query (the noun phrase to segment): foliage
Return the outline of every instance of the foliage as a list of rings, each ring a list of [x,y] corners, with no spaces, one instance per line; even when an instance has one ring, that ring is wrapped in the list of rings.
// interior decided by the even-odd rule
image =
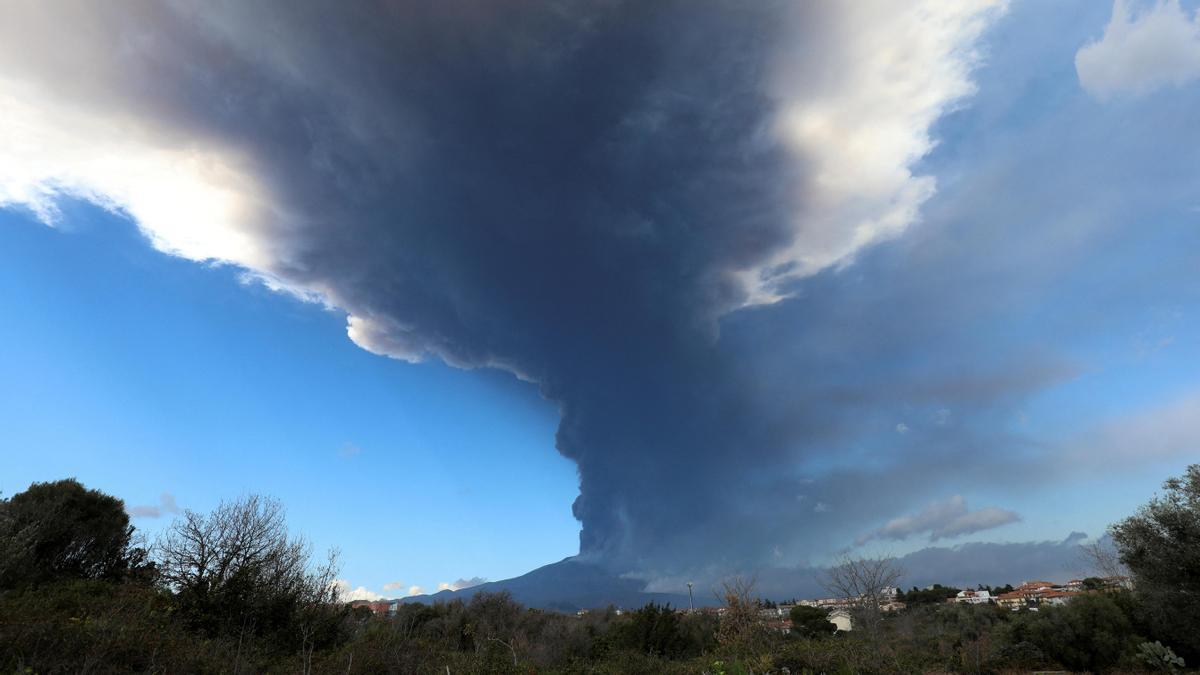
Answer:
[[[1007,626],[1006,641],[1011,644],[1028,643],[1035,646],[1050,659],[1070,669],[1096,672],[1114,667],[1135,650],[1139,641],[1132,633],[1131,606],[1116,594],[1099,593],[1083,595],[1060,607],[1044,607],[1038,612],[1019,612]]]
[[[623,647],[653,656],[663,656],[669,658],[677,658],[689,651],[685,636],[681,630],[681,621],[677,613],[668,606],[662,606],[651,603],[638,610],[634,611],[619,631],[619,642]]]
[[[336,557],[333,553],[323,565],[314,564],[308,544],[302,539],[289,536],[282,507],[277,501],[256,496],[220,504],[210,515],[187,510],[156,543],[155,552],[161,582],[173,591],[181,617],[191,628],[207,636],[272,636],[273,642],[288,650],[296,646],[308,651],[335,641],[340,614],[329,609],[337,598],[335,589]]]
[[[829,621],[828,610],[802,605],[794,605],[788,615],[792,623],[792,633],[799,637],[810,638],[830,635],[836,632],[836,625]]]
[[[909,605],[930,604],[944,603],[947,599],[953,598],[959,593],[961,589],[934,584],[932,587],[924,589],[918,589],[914,586],[909,592],[899,592],[896,599]]]
[[[1144,616],[1154,635],[1177,650],[1189,661],[1200,660],[1200,463],[1189,466],[1183,477],[1170,479],[1164,483],[1164,494],[1155,497],[1135,514],[1110,528],[1110,533],[1119,552],[1120,560],[1130,570]]]
[[[724,580],[722,594],[723,608],[717,633],[717,641],[722,647],[739,656],[754,653],[763,645],[767,635],[767,629],[760,615],[761,605],[760,601],[754,597],[755,580],[739,577]]]
[[[289,535],[277,502],[247,497],[206,515],[188,513],[175,523],[156,550],[157,568],[139,561],[127,523],[107,558],[114,565],[59,567],[53,575],[0,592],[0,672],[391,673],[560,673],[564,675],[722,673],[729,675],[780,673],[887,673],[937,672],[984,673],[1061,669],[1096,672],[1181,669],[1186,654],[1177,655],[1153,634],[1145,593],[1110,589],[1078,595],[1063,606],[1042,606],[1039,611],[1012,612],[996,606],[916,602],[903,611],[878,612],[874,631],[834,632],[822,609],[798,606],[790,611],[794,631],[788,636],[769,627],[751,581],[736,578],[724,584],[723,613],[681,612],[655,603],[625,614],[611,608],[574,615],[525,608],[506,593],[478,593],[468,601],[403,604],[387,618],[339,603],[330,584],[336,561],[314,562],[304,541]],[[121,503],[70,481],[49,503],[75,503],[61,495],[84,495],[81,514],[53,510],[64,517],[64,532],[77,533],[95,506]],[[842,589],[859,603],[874,595],[882,605],[885,583],[895,570],[886,564],[858,570],[861,586]],[[12,498],[3,503],[10,550],[25,550],[35,538],[10,533],[53,530],[13,526]],[[107,508],[107,519],[125,524]]]
[[[221,656],[230,645],[197,638],[173,618],[171,595],[146,585],[82,579],[49,583],[8,593],[0,597],[0,672],[22,672],[28,668],[35,672],[213,672],[227,663]]]
[[[1154,670],[1174,673],[1185,666],[1184,659],[1176,655],[1171,648],[1165,646],[1159,641],[1141,643],[1138,648],[1138,656],[1140,661]]]
[[[895,559],[887,557],[869,558],[857,558],[843,557],[839,563],[826,571],[823,584],[831,593],[851,604],[855,628],[864,632],[875,642],[879,639],[883,608],[892,598],[887,595],[889,589],[894,588],[903,573]]]
[[[67,579],[100,579],[117,580],[142,568],[146,552],[132,546],[133,530],[122,501],[95,490],[89,490],[73,479],[34,484],[25,491],[0,502],[0,591]]]

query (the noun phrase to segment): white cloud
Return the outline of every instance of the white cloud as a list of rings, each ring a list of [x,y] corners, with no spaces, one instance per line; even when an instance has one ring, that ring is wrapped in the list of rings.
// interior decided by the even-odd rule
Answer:
[[[975,89],[969,74],[980,59],[974,42],[1007,4],[1000,0],[899,2],[883,1],[835,3],[826,17],[798,16],[795,24],[805,33],[778,61],[774,90],[781,103],[776,131],[803,167],[804,184],[796,186],[793,245],[743,277],[751,290],[751,304],[778,300],[777,285],[786,279],[849,263],[861,248],[898,235],[918,218],[919,207],[936,192],[934,177],[913,175],[912,167],[936,145],[929,131],[935,121]],[[796,3],[795,11],[803,16],[813,11],[812,3]]]
[[[930,541],[959,536],[993,528],[1019,521],[1021,516],[1013,512],[994,507],[988,507],[973,511],[969,510],[964,496],[956,495],[944,501],[932,503],[919,513],[893,519],[882,527],[862,536],[856,541],[860,545],[874,539],[902,540],[918,534],[928,534]]]
[[[134,518],[157,518],[169,514],[175,514],[180,512],[174,496],[168,492],[163,492],[160,496],[159,505],[137,505],[127,509],[127,513]]]
[[[383,585],[383,590],[388,591],[400,590],[404,588],[403,582],[397,581],[389,582]]]
[[[1111,19],[1101,39],[1086,45],[1077,52],[1075,62],[1080,83],[1087,92],[1101,100],[1122,94],[1139,95],[1167,86],[1180,86],[1200,78],[1200,9],[1189,18],[1177,0],[1162,0],[1140,13],[1135,13],[1125,0],[1115,0]]]
[[[421,595],[425,593],[422,587],[418,585],[413,585],[409,587],[406,595],[409,596]]]
[[[905,434],[909,431],[909,427],[903,422],[897,424],[895,428],[896,432],[900,434]]]
[[[382,595],[369,590],[362,586],[356,588],[352,588],[349,582],[343,579],[339,579],[334,582],[340,599],[346,602],[359,600],[374,601],[384,599]]]
[[[24,205],[50,226],[60,218],[56,202],[62,196],[88,200],[114,212],[129,215],[158,250],[194,260],[232,262],[258,271],[271,267],[267,248],[254,232],[253,224],[262,221],[266,207],[261,201],[262,190],[253,176],[232,153],[216,148],[180,143],[149,125],[137,124],[120,113],[105,117],[104,110],[60,100],[53,91],[0,76],[0,186],[0,206]]]

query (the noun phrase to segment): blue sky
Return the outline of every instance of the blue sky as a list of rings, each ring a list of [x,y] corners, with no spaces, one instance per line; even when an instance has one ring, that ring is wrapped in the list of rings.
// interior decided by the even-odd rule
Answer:
[[[72,204],[67,227],[51,230],[16,210],[4,210],[0,230],[0,311],[9,318],[0,334],[0,423],[5,467],[0,487],[9,496],[33,482],[71,476],[124,499],[128,505],[158,505],[162,491],[172,493],[180,507],[203,511],[246,492],[274,495],[285,503],[292,524],[319,548],[340,547],[346,576],[377,589],[394,581],[434,590],[438,583],[480,575],[503,579],[577,552],[578,527],[568,508],[577,488],[573,465],[552,450],[556,413],[530,386],[498,373],[470,373],[435,363],[411,365],[366,353],[346,340],[343,319],[321,308],[241,281],[233,268],[197,265],[154,252],[128,221],[85,204]],[[137,527],[153,533],[170,519],[135,519]]]
[[[573,554],[665,589],[728,571],[821,564],[845,549],[896,554],[969,542],[1060,542],[1077,530],[1097,537],[1200,455],[1200,171],[1200,16],[1197,2],[980,2],[732,7],[718,3],[580,8],[558,14],[532,3],[513,16],[451,4],[399,19],[362,5],[331,14],[315,3],[226,5],[200,16],[182,5],[104,9],[81,3],[54,17],[29,4],[0,29],[0,317],[0,490],[9,495],[36,481],[71,476],[122,498],[137,512],[202,509],[252,491],[280,498],[296,531],[343,554],[342,578],[362,596],[396,596],[476,577],[500,580]],[[168,512],[135,519],[150,534],[171,521]]]

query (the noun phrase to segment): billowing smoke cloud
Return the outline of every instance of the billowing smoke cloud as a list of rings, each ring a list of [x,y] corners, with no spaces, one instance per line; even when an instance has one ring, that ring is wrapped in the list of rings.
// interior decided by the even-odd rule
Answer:
[[[4,101],[3,201],[25,204],[53,224],[59,195],[81,196],[130,215],[159,249],[190,258],[239,265],[268,284],[346,311],[350,338],[372,352],[413,361],[433,356],[460,367],[499,367],[533,381],[563,410],[557,448],[579,465],[582,553],[633,562],[676,534],[686,536],[734,503],[748,472],[728,470],[740,455],[776,460],[787,442],[762,431],[734,359],[716,349],[717,319],[732,308],[782,298],[781,284],[851,259],[861,248],[904,229],[934,189],[933,178],[913,176],[912,164],[930,149],[929,125],[970,89],[971,46],[995,3],[798,7],[788,3],[600,3],[589,8],[466,3],[325,5],[228,3],[196,12],[173,4],[104,8],[87,2],[51,11],[39,2],[12,7],[0,38]],[[903,32],[909,66],[899,72],[874,40]]]
[[[1078,377],[1086,367],[1052,347],[1116,320],[1126,286],[1116,282],[1088,287],[1094,305],[1072,302],[1070,275],[1094,247],[1127,245],[1112,222],[1131,208],[1096,185],[1118,185],[1138,157],[1153,155],[1167,178],[1189,145],[1108,134],[1113,119],[1066,108],[1012,148],[1040,148],[1033,171],[996,146],[973,148],[971,172],[953,154],[943,160],[956,188],[947,196],[922,168],[944,122],[962,138],[993,121],[964,114],[982,58],[976,42],[1003,9],[993,2],[790,2],[420,3],[384,2],[337,5],[301,2],[177,4],[11,3],[0,31],[0,204],[25,205],[53,225],[61,196],[82,197],[131,217],[157,248],[179,256],[240,267],[253,279],[347,314],[349,338],[372,352],[410,361],[433,358],[464,368],[498,367],[533,383],[562,411],[556,447],[579,466],[582,557],[665,579],[680,566],[715,569],[833,551],[938,495],[965,493],[971,484],[1018,488],[1050,452],[1016,422],[1029,396]],[[1164,177],[1160,203],[1191,192]],[[1070,67],[1075,44],[1051,55]],[[980,524],[937,530],[950,538]],[[1001,95],[1022,96],[1019,81]]]

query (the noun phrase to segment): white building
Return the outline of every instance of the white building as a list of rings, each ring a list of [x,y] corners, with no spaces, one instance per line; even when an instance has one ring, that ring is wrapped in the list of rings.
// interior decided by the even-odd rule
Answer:
[[[844,609],[836,609],[829,613],[828,618],[830,622],[835,624],[837,631],[852,631],[852,621],[850,612]]]
[[[986,604],[994,601],[988,590],[963,590],[958,593],[954,600],[955,603],[978,604]]]

